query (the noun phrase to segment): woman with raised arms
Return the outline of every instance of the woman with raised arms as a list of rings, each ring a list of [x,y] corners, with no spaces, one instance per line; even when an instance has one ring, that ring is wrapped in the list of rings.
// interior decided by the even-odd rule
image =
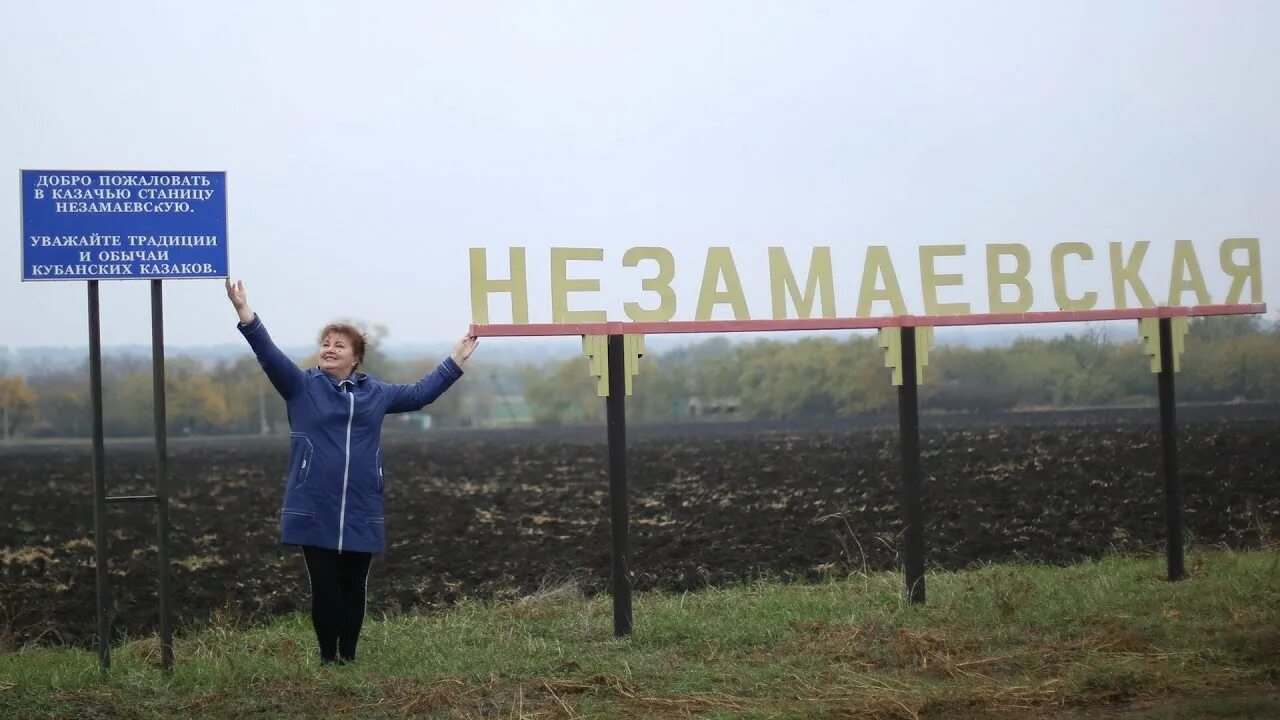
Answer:
[[[330,323],[320,331],[318,365],[302,371],[274,344],[262,321],[248,306],[243,282],[226,280],[226,292],[239,317],[239,327],[272,384],[287,404],[291,438],[288,475],[280,515],[280,543],[301,547],[311,587],[313,622],[323,663],[353,662],[365,611],[366,586],[372,556],[386,550],[383,498],[383,466],[380,442],[382,422],[386,414],[416,411],[433,402],[464,374],[462,368],[477,346],[477,338],[468,334],[456,342],[450,355],[416,384],[391,384],[357,371],[365,353],[365,338],[354,326]]]

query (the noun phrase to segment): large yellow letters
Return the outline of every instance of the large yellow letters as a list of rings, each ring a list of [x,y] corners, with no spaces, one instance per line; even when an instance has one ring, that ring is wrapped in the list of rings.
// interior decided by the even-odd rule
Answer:
[[[701,287],[695,315],[695,320],[709,320],[715,305],[728,303],[732,309],[736,320],[750,319],[744,292],[730,248],[726,247],[713,247],[708,249]],[[718,291],[719,279],[723,276],[725,283],[725,291]]]
[[[1022,313],[1027,311],[1033,306],[1033,290],[1027,277],[1031,266],[1029,249],[1020,244],[991,244],[986,247],[988,286],[989,311],[993,313]],[[1014,257],[1016,266],[1012,272],[1000,271],[1000,258],[1004,256]],[[1018,291],[1017,299],[1007,302],[1003,300],[1003,288],[1008,285],[1014,285]]]
[[[597,278],[583,279],[568,279],[568,261],[602,261],[604,253],[602,248],[563,248],[553,247],[550,252],[551,266],[551,282],[552,322],[563,323],[578,323],[605,322],[608,316],[604,310],[568,310],[568,293],[573,292],[594,292],[600,290],[600,282]]]
[[[820,297],[822,318],[836,318],[832,267],[830,246],[821,246],[812,248],[810,259],[809,272],[803,296],[802,294],[783,247],[769,247],[769,258],[773,319],[786,319],[786,296],[789,295],[796,309],[798,318],[812,318],[815,298]]]
[[[887,246],[870,246],[866,251],[856,313],[858,317],[871,317],[873,302],[886,301],[890,303],[892,315],[907,315],[907,309]],[[884,278],[884,287],[880,290],[877,277]]]
[[[472,322],[479,324],[489,324],[488,295],[495,292],[507,292],[511,294],[513,324],[525,324],[529,323],[527,281],[525,257],[525,247],[511,247],[509,251],[510,278],[503,280],[490,280],[487,274],[486,248],[470,248],[469,254],[470,264],[472,312]]]
[[[1122,244],[1118,242],[1110,242],[1110,255],[1114,300],[1116,309],[1128,308],[1126,284],[1132,287],[1141,307],[1148,308],[1156,306],[1139,274],[1142,262],[1149,246],[1150,241],[1137,241],[1127,263],[1124,258]]]
[[[645,291],[658,293],[659,305],[652,310],[645,310],[638,302],[628,302],[624,304],[624,310],[628,318],[633,321],[649,321],[658,322],[669,321],[675,316],[677,305],[676,295],[671,287],[675,274],[675,264],[673,254],[669,250],[659,247],[634,247],[627,250],[623,258],[623,266],[628,267],[636,267],[643,260],[656,260],[658,272],[656,276],[644,279],[641,287]]]
[[[1195,293],[1196,304],[1210,304],[1210,298],[1199,262],[1196,256],[1193,244],[1190,240],[1179,240],[1175,243],[1168,300],[1169,305],[1180,305],[1183,293],[1189,289]]]
[[[937,298],[938,287],[963,285],[963,275],[956,273],[941,274],[936,272],[934,262],[937,257],[961,257],[965,255],[965,247],[961,245],[939,245],[937,246],[923,246],[919,248],[922,290],[924,302],[925,314],[933,315],[966,314],[970,312],[970,304],[966,302],[940,303]]]
[[[1262,281],[1259,242],[1257,238],[1232,238],[1224,241],[1220,247],[1220,262],[1223,272],[1231,276],[1232,280],[1225,302],[1230,305],[1240,303],[1245,282],[1249,281],[1250,291],[1250,303],[1262,303]],[[1239,250],[1245,250],[1247,259],[1244,265],[1237,264],[1234,260],[1235,253]]]
[[[1093,260],[1093,249],[1084,242],[1057,243],[1051,250],[1051,270],[1055,301],[1061,311],[1085,311],[1093,309],[1097,304],[1098,293],[1094,291],[1087,291],[1079,298],[1073,298],[1067,293],[1065,259],[1069,255],[1076,255],[1086,262]]]
[[[775,319],[837,318],[835,269],[831,245],[811,248],[807,274],[798,279],[783,246],[768,247],[771,316]],[[991,313],[1025,313],[1034,307],[1031,252],[1025,244],[996,243],[985,245],[987,303]],[[633,322],[666,322],[676,319],[678,300],[673,284],[676,274],[675,255],[665,247],[630,247],[622,256],[622,267],[637,268],[646,260],[655,263],[640,280],[640,292],[656,295],[656,300],[622,295],[624,315]],[[488,324],[491,294],[510,294],[512,323],[529,324],[526,248],[508,247],[509,277],[489,277],[485,247],[469,248],[472,318],[475,324]],[[601,291],[600,273],[570,278],[569,262],[603,262],[604,249],[550,247],[551,323],[606,323],[608,312],[598,309],[569,310],[569,293]],[[748,299],[730,247],[707,248],[694,320],[709,321],[718,305],[729,305],[734,320],[750,320]],[[1084,283],[1076,269],[1094,263],[1095,249],[1082,241],[1053,244],[1048,256],[1054,301],[1060,311],[1088,311],[1098,308],[1100,292]],[[887,245],[866,247],[854,316],[871,317],[878,303],[887,303],[890,316],[909,313]],[[1232,238],[1221,241],[1218,250],[1220,271],[1231,281],[1224,303],[1263,302],[1261,248],[1258,238]],[[970,301],[939,302],[939,287],[965,287],[963,273],[940,273],[935,266],[939,258],[966,256],[966,246],[956,244],[919,246],[919,268],[924,315],[970,314]],[[1143,239],[1126,248],[1122,242],[1107,243],[1114,309],[1128,309],[1130,292],[1140,307],[1151,308],[1156,304],[1140,272],[1152,242]],[[1207,280],[1193,241],[1183,239],[1173,243],[1167,300],[1170,306],[1213,304]],[[1096,283],[1105,283],[1098,271]],[[1069,284],[1068,267],[1074,272]]]

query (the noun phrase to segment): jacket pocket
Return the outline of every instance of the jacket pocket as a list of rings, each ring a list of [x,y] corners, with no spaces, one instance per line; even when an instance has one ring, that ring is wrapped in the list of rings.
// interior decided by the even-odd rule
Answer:
[[[296,488],[302,486],[308,478],[313,460],[314,448],[308,437],[303,433],[291,432],[290,469],[290,488]]]
[[[317,544],[323,540],[325,534],[314,512],[285,506],[280,511],[280,525],[281,541],[288,544]]]
[[[381,449],[379,448],[375,455],[377,493],[382,494],[384,487],[384,479],[383,466],[381,456]]]

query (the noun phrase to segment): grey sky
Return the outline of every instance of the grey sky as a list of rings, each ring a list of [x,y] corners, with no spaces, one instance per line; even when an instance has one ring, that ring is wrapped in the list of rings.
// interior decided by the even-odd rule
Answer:
[[[1144,274],[1158,300],[1165,299],[1173,240],[1195,241],[1215,303],[1226,294],[1215,248],[1226,237],[1261,237],[1265,300],[1275,309],[1280,296],[1280,2],[1161,2],[1120,3],[528,3],[113,2],[5,3],[0,9],[0,168],[0,213],[16,232],[0,248],[1,346],[82,345],[87,342],[84,282],[21,283],[18,168],[227,171],[231,272],[247,284],[250,300],[282,344],[304,344],[333,317],[352,317],[388,325],[390,344],[452,341],[470,322],[467,247],[529,248],[532,320],[549,321],[548,247],[603,247],[606,261],[572,271],[602,278],[603,292],[574,297],[573,308],[602,308],[621,321],[623,301],[649,301],[638,285],[643,272],[620,267],[626,247],[661,244],[677,252],[677,319],[692,319],[706,247],[732,246],[754,317],[769,317],[766,247],[786,245],[799,272],[816,244],[833,246],[838,311],[853,315],[865,246],[890,244],[911,312],[921,312],[915,249],[925,244],[965,243],[972,257],[944,268],[967,273],[966,288],[943,297],[986,305],[980,258],[984,243],[1021,242],[1032,248],[1037,309],[1052,309],[1047,250],[1057,242],[1084,241],[1104,253],[1108,242],[1154,241]],[[166,282],[167,340],[176,346],[239,342],[220,281]],[[103,343],[147,343],[150,337],[147,282],[103,282]],[[1112,307],[1109,273],[1089,271],[1073,279]]]

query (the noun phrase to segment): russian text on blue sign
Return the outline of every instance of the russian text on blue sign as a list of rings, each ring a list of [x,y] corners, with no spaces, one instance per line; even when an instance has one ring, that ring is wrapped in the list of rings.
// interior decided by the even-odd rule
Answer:
[[[225,172],[53,171],[24,169],[21,174],[23,280],[152,279],[213,278],[228,277]]]

